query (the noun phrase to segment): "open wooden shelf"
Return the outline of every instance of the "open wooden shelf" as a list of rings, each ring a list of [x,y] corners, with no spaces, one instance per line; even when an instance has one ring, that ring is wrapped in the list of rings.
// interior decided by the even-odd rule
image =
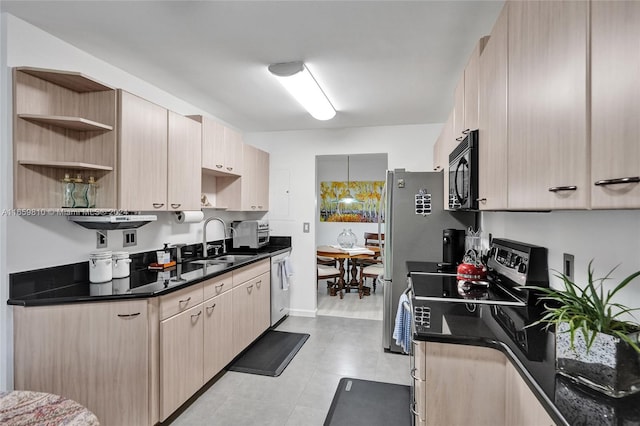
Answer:
[[[112,171],[114,167],[101,165],[79,162],[53,161],[27,160],[18,160],[18,164],[23,165],[41,166],[57,168],[61,168],[83,170],[95,170]]]
[[[81,73],[77,72],[53,70],[28,67],[19,67],[17,70],[57,85],[79,93],[114,90],[114,88],[104,84]]]
[[[105,130],[109,131],[113,130],[113,126],[78,117],[59,116],[51,115],[25,114],[18,114],[18,117],[27,120],[34,122],[52,125],[72,130],[87,131],[94,131]]]

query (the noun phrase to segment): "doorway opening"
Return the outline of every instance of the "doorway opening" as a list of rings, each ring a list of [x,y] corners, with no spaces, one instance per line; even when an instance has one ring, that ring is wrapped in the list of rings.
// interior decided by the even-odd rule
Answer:
[[[356,247],[364,246],[365,233],[378,233],[380,209],[380,201],[388,164],[388,153],[383,153],[369,154],[329,155],[316,156],[316,215],[315,238],[317,246],[338,246],[338,236],[344,231],[350,230],[356,237]],[[341,299],[336,292],[331,290],[340,278],[333,277],[328,279],[319,279],[317,285],[317,315],[377,320],[383,321],[383,292],[381,286],[374,288],[374,278],[363,278],[363,283],[368,289],[360,299],[358,289],[350,289]],[[360,281],[362,268],[373,263],[368,261],[345,259],[343,265],[344,271],[342,279],[353,284]],[[327,266],[340,270],[340,260],[320,259]],[[380,223],[381,231],[384,234],[384,223]]]

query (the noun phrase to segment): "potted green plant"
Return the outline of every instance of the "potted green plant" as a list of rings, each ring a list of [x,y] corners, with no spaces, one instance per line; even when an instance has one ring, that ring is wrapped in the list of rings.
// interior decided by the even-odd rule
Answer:
[[[640,347],[639,342],[640,324],[624,317],[632,317],[632,312],[640,308],[630,308],[612,300],[615,295],[640,275],[640,271],[626,277],[610,290],[605,291],[603,284],[609,279],[615,268],[603,278],[595,278],[591,260],[588,267],[588,277],[586,285],[582,288],[575,283],[564,274],[556,274],[562,281],[564,289],[528,287],[539,292],[544,303],[545,311],[541,319],[532,324],[555,325],[556,347],[556,367],[559,372],[599,391],[614,397],[619,397],[640,391]]]

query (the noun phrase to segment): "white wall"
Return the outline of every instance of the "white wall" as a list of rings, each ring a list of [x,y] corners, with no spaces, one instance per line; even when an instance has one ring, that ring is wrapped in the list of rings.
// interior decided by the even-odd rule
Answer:
[[[387,168],[387,153],[382,154],[362,154],[349,156],[349,180],[354,181],[384,181]],[[363,237],[365,232],[378,232],[378,223],[340,222],[320,222],[319,210],[316,210],[316,244],[321,245],[328,245],[337,244],[337,237],[343,229],[350,229],[358,236],[357,244],[363,244]],[[347,181],[347,156],[342,155],[316,156],[316,170],[317,176],[316,193],[318,193],[320,182],[331,181]],[[382,229],[384,233],[384,223]]]
[[[328,130],[252,133],[244,134],[246,142],[271,152],[270,223],[276,234],[292,236],[293,249],[292,256],[295,274],[291,289],[292,313],[298,315],[315,315],[316,307],[315,251],[317,244],[313,227],[316,223],[317,212],[316,195],[316,155],[336,155],[358,153],[388,153],[388,169],[403,168],[412,171],[426,171],[432,168],[432,146],[442,127],[442,124],[424,125],[390,126]],[[309,233],[303,233],[303,222],[308,222],[313,226]]]
[[[190,105],[177,97],[147,83],[143,80],[90,55],[11,15],[2,13],[1,39],[0,122],[0,211],[12,208],[12,141],[9,125],[11,121],[11,67],[29,66],[81,72],[114,87],[124,89],[181,114],[209,114]],[[8,298],[8,273],[83,261],[87,260],[89,252],[96,249],[96,233],[72,223],[62,216],[26,217],[0,215],[0,360],[0,390],[12,388],[12,319],[11,308],[4,303]],[[202,224],[176,224],[172,213],[157,213],[158,221],[138,229],[138,245],[125,250],[132,253],[151,250],[161,247],[164,242],[175,243],[194,243],[202,240]],[[251,213],[243,214],[214,211],[206,211],[205,216],[217,215],[228,221],[232,219],[257,218],[261,215]],[[109,249],[122,249],[122,231],[108,231]],[[222,227],[211,222],[208,231],[208,240],[223,238]]]

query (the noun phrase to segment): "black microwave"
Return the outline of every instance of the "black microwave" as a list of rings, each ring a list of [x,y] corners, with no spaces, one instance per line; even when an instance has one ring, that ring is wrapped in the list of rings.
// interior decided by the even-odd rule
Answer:
[[[449,156],[449,209],[454,210],[478,210],[478,130],[465,131],[462,140]]]

